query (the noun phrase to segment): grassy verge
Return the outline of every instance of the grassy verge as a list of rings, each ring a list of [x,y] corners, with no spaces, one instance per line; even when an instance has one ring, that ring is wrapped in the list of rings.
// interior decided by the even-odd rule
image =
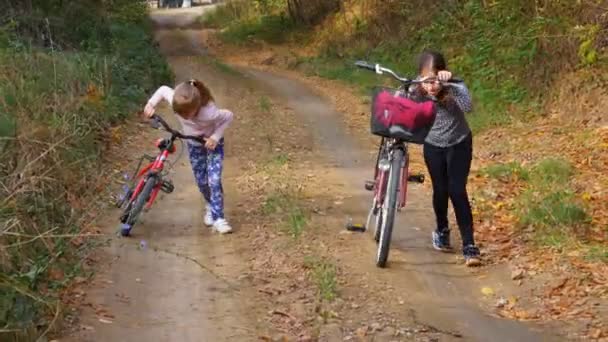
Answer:
[[[262,214],[273,219],[281,230],[296,240],[300,238],[308,225],[309,218],[307,210],[302,204],[300,193],[293,185],[289,185],[289,182],[280,182],[277,178],[275,182],[285,184],[282,186],[277,186],[267,192],[261,207]],[[270,178],[274,175],[279,175],[288,176],[281,170],[287,170],[290,159],[287,155],[278,153],[274,155],[266,161],[264,173]],[[270,115],[272,105],[266,97],[260,97],[260,109]]]
[[[443,51],[449,59],[450,68],[466,81],[473,95],[476,110],[469,118],[474,132],[510,123],[513,119],[524,120],[539,114],[548,99],[545,91],[561,72],[568,72],[581,68],[604,69],[604,57],[598,44],[603,36],[592,16],[579,14],[593,12],[592,4],[583,2],[535,4],[529,1],[513,0],[491,3],[479,0],[443,2],[433,1],[423,6],[404,0],[381,6],[371,6],[365,1],[346,2],[342,11],[320,27],[310,28],[297,27],[287,19],[285,6],[275,5],[271,11],[260,11],[253,1],[248,5],[234,1],[203,18],[203,22],[222,29],[220,35],[227,43],[240,44],[259,40],[275,44],[294,42],[292,47],[301,49],[309,42],[314,42],[308,49],[316,49],[318,56],[304,59],[299,64],[308,73],[357,85],[366,90],[372,85],[385,82],[366,71],[356,70],[352,64],[355,60],[364,59],[384,64],[407,75],[414,76],[416,72],[416,57],[425,47]]]
[[[95,216],[98,194],[104,191],[102,156],[106,146],[111,142],[111,127],[133,114],[150,91],[159,84],[170,81],[171,75],[167,66],[153,45],[145,6],[143,2],[116,1],[109,5],[84,0],[65,3],[32,2],[30,7],[15,5],[9,8],[8,20],[0,23],[0,157],[4,161],[0,165],[0,325],[2,340],[33,340],[46,333],[61,316],[61,296],[74,280],[87,276],[87,259],[96,230],[91,224]]]
[[[290,235],[292,238],[297,239],[302,235],[308,223],[308,219],[305,210],[299,205],[296,196],[289,191],[278,191],[269,194],[263,203],[262,208],[263,215],[272,216],[278,221],[278,224],[282,231]]]
[[[583,200],[572,187],[573,168],[567,161],[557,158],[546,158],[531,166],[527,167],[515,162],[493,165],[482,170],[482,174],[499,181],[511,189],[517,189],[512,208],[517,215],[518,227],[532,231],[532,240],[542,246],[551,247],[562,251],[574,244],[586,243],[584,239],[590,223],[590,218],[586,211]],[[598,256],[603,253],[595,251]]]
[[[268,194],[261,208],[262,213],[274,221],[276,227],[296,241],[307,241],[306,234],[316,234],[316,232],[305,230],[309,225],[309,216],[308,211],[297,197],[296,192],[292,190],[279,191]],[[317,300],[324,302],[332,302],[338,295],[337,269],[330,259],[316,255],[305,255],[303,259],[303,266],[309,271],[309,278],[317,289]],[[271,167],[280,167],[287,164],[281,155],[270,162]]]
[[[280,2],[274,2],[270,1],[267,5],[261,5],[254,2],[236,1],[228,1],[225,5],[219,6],[214,10],[202,16],[199,20],[207,27],[218,28],[223,30],[220,34],[221,38],[225,41],[232,44],[243,44],[258,41],[262,41],[273,44],[280,44],[288,42],[296,35],[301,38],[306,36],[303,28],[295,23],[286,13],[286,5]]]
[[[304,265],[311,270],[311,277],[317,288],[319,298],[326,301],[332,301],[338,296],[337,287],[337,275],[336,266],[329,260],[313,256],[307,256],[304,260]]]

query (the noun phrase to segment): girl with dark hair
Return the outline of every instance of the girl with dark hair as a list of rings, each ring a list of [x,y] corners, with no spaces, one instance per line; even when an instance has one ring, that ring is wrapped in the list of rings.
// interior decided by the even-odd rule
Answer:
[[[422,99],[431,99],[437,102],[437,112],[435,121],[425,141],[424,148],[424,158],[431,178],[433,190],[433,206],[436,218],[436,228],[432,234],[432,243],[434,248],[441,251],[451,251],[450,232],[448,221],[448,198],[452,202],[462,240],[465,262],[467,266],[477,266],[481,263],[479,250],[474,241],[473,222],[472,213],[466,187],[472,159],[472,134],[464,114],[472,110],[471,98],[468,90],[464,83],[451,83],[447,86],[442,85],[441,81],[447,81],[452,78],[452,74],[448,69],[445,59],[442,54],[434,51],[426,51],[421,54],[419,61],[419,79],[428,80],[412,90],[416,96]]]

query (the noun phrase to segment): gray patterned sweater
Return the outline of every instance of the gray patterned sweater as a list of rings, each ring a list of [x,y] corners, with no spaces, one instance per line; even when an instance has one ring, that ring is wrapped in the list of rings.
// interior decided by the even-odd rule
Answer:
[[[436,105],[437,111],[435,121],[424,142],[437,147],[445,148],[453,146],[463,141],[471,132],[464,113],[472,112],[472,103],[469,91],[464,83],[458,84],[451,84],[447,86],[453,101],[449,101],[445,104],[438,102],[436,98],[429,96],[428,98],[437,102]]]

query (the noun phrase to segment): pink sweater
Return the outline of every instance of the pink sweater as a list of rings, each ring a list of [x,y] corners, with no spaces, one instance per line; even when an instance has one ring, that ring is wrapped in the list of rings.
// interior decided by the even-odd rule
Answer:
[[[222,109],[218,109],[214,102],[209,102],[207,105],[201,108],[196,116],[190,120],[184,119],[178,115],[176,115],[182,126],[183,130],[183,134],[187,135],[204,136],[219,142],[223,135],[225,130],[229,125],[233,119],[233,112]],[[167,86],[161,86],[147,102],[155,108],[163,99],[172,105],[174,90]],[[189,140],[189,144],[199,144],[197,143]]]

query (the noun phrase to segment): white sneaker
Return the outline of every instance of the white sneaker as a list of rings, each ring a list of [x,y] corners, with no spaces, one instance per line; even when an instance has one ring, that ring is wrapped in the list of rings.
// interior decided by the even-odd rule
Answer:
[[[210,207],[207,207],[205,216],[204,217],[204,224],[209,227],[213,226],[214,224],[214,222],[212,214]]]
[[[225,219],[217,219],[213,224],[213,229],[217,231],[218,233],[223,234],[227,234],[232,232],[232,228]]]

